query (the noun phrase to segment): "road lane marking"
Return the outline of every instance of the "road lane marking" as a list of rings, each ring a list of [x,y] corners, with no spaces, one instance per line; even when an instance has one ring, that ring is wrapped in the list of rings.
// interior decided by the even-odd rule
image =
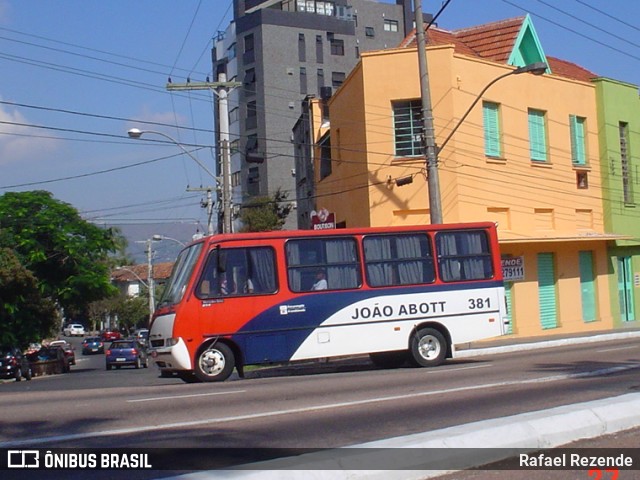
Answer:
[[[348,408],[376,403],[409,399],[469,391],[518,385],[523,385],[608,375],[640,368],[640,363],[577,373],[558,375],[522,380],[515,380],[459,387],[449,389],[435,390],[398,395],[312,406],[225,417],[152,425],[54,436],[50,437],[25,439],[21,440],[0,442],[0,448],[11,448],[23,445],[34,445],[99,437],[140,433],[176,428],[193,427],[258,419],[279,416],[329,410],[337,408]]]
[[[441,369],[435,369],[429,372],[429,373],[433,374],[442,373],[448,373],[454,371],[459,371],[472,369],[485,368],[493,366],[493,364],[489,363],[485,363],[487,364],[477,365],[472,365],[456,367]]]
[[[212,396],[243,393],[246,393],[246,390],[239,390],[235,391],[217,392],[197,394],[179,395],[173,396],[153,397],[138,399],[131,399],[125,401],[128,403],[132,403],[153,401],[166,400],[170,400],[188,398],[208,396]]]
[[[629,346],[612,348],[596,350],[596,353],[602,353],[614,351],[624,350],[628,350],[632,349],[637,350],[639,346],[635,345],[633,346]]]

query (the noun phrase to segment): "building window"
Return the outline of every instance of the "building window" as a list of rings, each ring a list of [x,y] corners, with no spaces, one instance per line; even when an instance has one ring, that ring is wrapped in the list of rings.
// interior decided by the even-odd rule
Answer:
[[[483,122],[485,146],[485,155],[489,157],[501,157],[501,135],[499,117],[499,105],[491,102],[483,102]]]
[[[572,164],[575,166],[583,166],[587,164],[586,157],[585,128],[585,118],[569,115],[570,125],[571,146]]]
[[[320,142],[320,180],[321,180],[330,175],[332,172],[331,145],[329,136],[325,136]]]
[[[530,157],[533,162],[545,162],[548,160],[547,149],[546,118],[546,114],[544,111],[529,109],[528,114],[529,137],[530,141]]]
[[[246,108],[245,129],[255,129],[257,126],[257,104],[255,100],[247,102]]]
[[[304,67],[300,67],[299,75],[300,77],[300,93],[302,94],[306,94],[308,90],[307,79],[306,68]]]
[[[318,69],[317,72],[317,91],[320,92],[322,87],[324,87],[324,73],[323,69]]]
[[[245,71],[245,75],[243,81],[244,86],[246,94],[255,94],[256,88],[256,83],[255,68],[250,68]]]
[[[577,188],[580,189],[588,189],[588,172],[584,171],[577,171],[576,174],[576,178]]]
[[[254,38],[253,34],[250,34],[244,37],[244,53],[250,52],[254,50]]]
[[[624,204],[633,204],[634,200],[632,182],[632,175],[629,156],[629,132],[628,123],[624,122],[619,122],[619,142],[620,148],[621,168],[622,178],[623,198]]]
[[[316,39],[316,62],[320,64],[324,63],[323,62],[323,43],[322,36],[317,34]]]
[[[229,112],[229,122],[232,124],[238,121],[239,119],[239,108],[237,107],[233,107]]]
[[[365,33],[366,37],[372,38],[375,37],[375,32],[374,27],[365,27]]]
[[[344,56],[344,40],[340,39],[337,39],[333,38],[330,43],[331,49],[331,55],[342,56]]]
[[[233,155],[239,152],[239,143],[240,145],[239,139],[235,139],[229,143],[230,150],[230,154]]]
[[[384,31],[394,32],[398,32],[398,21],[385,19],[384,22]]]
[[[395,153],[396,157],[415,156],[422,155],[423,150],[422,145],[423,130],[422,109],[422,105],[421,100],[413,100],[409,101],[398,101],[392,103],[394,130]]]
[[[259,181],[260,183],[259,168],[257,167],[251,167],[248,172],[247,179],[247,191],[249,195],[255,196],[259,194]]]
[[[343,72],[332,72],[332,87],[336,88],[340,87],[343,83],[346,77],[345,73]]]
[[[228,60],[230,60],[236,58],[237,54],[236,49],[236,43],[232,43],[227,50],[227,54]]]
[[[298,57],[299,62],[306,62],[306,46],[305,35],[301,32],[298,37]]]

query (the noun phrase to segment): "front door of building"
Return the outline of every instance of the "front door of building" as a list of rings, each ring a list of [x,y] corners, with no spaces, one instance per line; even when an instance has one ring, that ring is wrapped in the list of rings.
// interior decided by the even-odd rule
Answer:
[[[633,281],[631,257],[617,257],[618,275],[618,289],[621,317],[622,321],[631,321],[635,320],[635,314],[633,294]]]

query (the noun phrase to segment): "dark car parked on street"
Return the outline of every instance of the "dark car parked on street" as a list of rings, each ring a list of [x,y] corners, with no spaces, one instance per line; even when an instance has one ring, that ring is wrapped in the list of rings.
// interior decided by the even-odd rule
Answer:
[[[82,355],[88,355],[94,353],[104,353],[104,343],[100,337],[86,337],[82,343]]]
[[[30,381],[32,377],[32,372],[30,364],[27,358],[24,356],[19,348],[10,346],[0,346],[0,378],[10,379],[13,378],[17,381],[19,381],[23,378]]]
[[[51,347],[59,347],[63,350],[65,355],[68,360],[69,365],[76,365],[75,350],[73,346],[69,343],[63,340],[56,340],[58,341],[53,341],[48,345]]]
[[[106,369],[111,370],[113,366],[119,369],[122,365],[134,366],[135,368],[148,367],[148,357],[146,347],[136,340],[115,340],[106,351]]]
[[[52,346],[44,346],[39,350],[28,355],[28,358],[31,363],[33,368],[41,374],[55,374],[70,373],[70,361],[69,356],[65,354],[65,350],[59,345],[54,345]]]

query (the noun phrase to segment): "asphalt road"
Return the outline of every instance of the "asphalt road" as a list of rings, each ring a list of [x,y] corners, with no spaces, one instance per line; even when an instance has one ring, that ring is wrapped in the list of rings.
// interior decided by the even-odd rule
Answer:
[[[607,398],[638,390],[640,362],[635,339],[609,341],[593,345],[571,345],[536,351],[524,351],[457,360],[437,369],[414,369],[379,370],[363,359],[252,371],[247,380],[234,380],[220,384],[185,384],[176,378],[163,379],[156,368],[106,371],[102,356],[78,357],[78,365],[67,375],[38,378],[30,382],[11,382],[0,385],[0,446],[7,447],[21,441],[20,446],[50,448],[77,447],[111,448],[117,446],[136,448],[155,447],[206,448],[237,447],[329,448],[436,430],[466,423],[591,400]],[[466,478],[459,475],[491,475],[490,470],[459,472],[448,478]],[[147,472],[127,472],[127,478],[154,478]],[[511,478],[498,471],[499,477],[468,477],[473,478]],[[154,474],[165,477],[170,472],[162,471]]]

